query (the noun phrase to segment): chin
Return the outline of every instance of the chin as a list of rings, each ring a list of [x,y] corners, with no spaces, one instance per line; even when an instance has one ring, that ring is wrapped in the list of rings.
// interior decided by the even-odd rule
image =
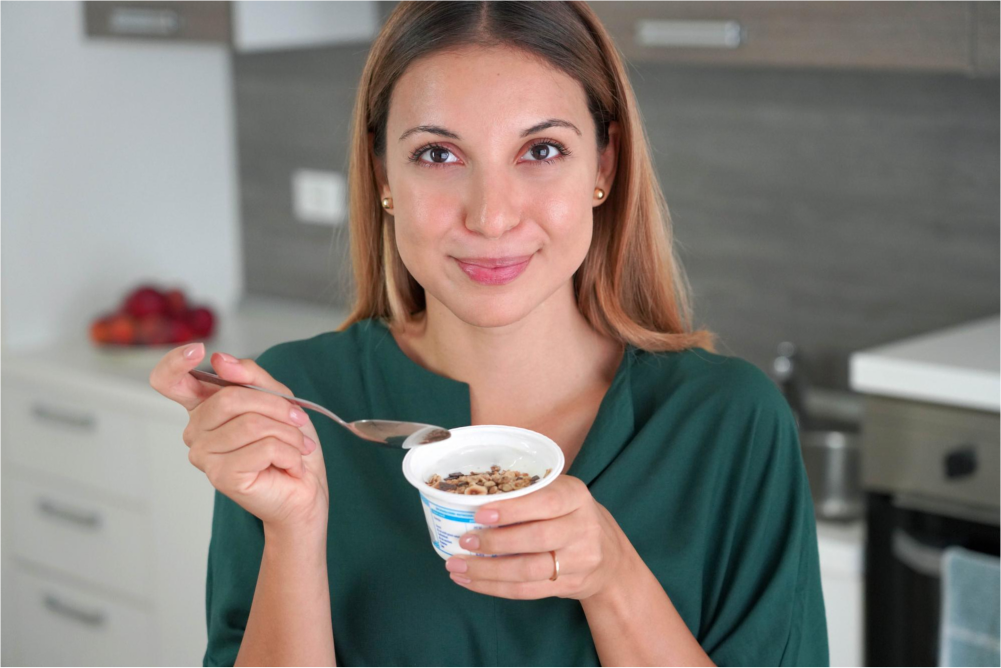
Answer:
[[[520,321],[531,311],[533,306],[526,301],[526,295],[513,294],[488,298],[463,296],[445,303],[446,307],[458,318],[468,325],[485,328],[492,328],[503,327]]]

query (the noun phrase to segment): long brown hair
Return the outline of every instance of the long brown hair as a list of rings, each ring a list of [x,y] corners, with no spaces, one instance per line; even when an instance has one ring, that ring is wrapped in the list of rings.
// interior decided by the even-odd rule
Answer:
[[[617,171],[606,202],[594,209],[592,246],[572,279],[579,309],[593,328],[604,336],[650,351],[674,351],[697,347],[713,350],[713,334],[692,328],[686,279],[672,248],[670,215],[650,158],[649,143],[641,122],[636,100],[620,55],[602,24],[585,2],[401,2],[390,15],[368,54],[354,109],[349,169],[351,254],[357,295],[352,310],[338,332],[363,319],[380,318],[396,329],[425,309],[425,293],[403,264],[395,242],[394,219],[381,208],[374,158],[384,160],[389,102],[393,87],[410,63],[436,52],[468,46],[512,46],[536,55],[583,85],[596,129],[599,154],[608,144],[608,123],[618,121],[621,130]],[[375,137],[370,148],[369,132]]]

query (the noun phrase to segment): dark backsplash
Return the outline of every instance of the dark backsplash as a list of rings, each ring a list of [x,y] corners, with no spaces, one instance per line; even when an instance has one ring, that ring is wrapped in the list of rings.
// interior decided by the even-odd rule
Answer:
[[[781,340],[794,341],[802,350],[813,383],[846,388],[849,352],[998,312],[999,301],[999,82],[953,75],[641,65],[629,69],[674,223],[679,252],[691,281],[696,321],[720,334],[722,353],[739,355],[766,369]],[[292,214],[291,174],[298,167],[346,172],[350,114],[368,47],[354,46],[234,56],[246,290],[250,293],[345,306],[352,290],[345,229],[298,224]]]

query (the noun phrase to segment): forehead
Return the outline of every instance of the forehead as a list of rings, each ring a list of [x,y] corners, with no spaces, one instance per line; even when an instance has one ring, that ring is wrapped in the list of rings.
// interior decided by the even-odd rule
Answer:
[[[465,133],[488,128],[497,133],[516,134],[542,119],[563,118],[574,123],[584,132],[588,114],[585,90],[579,82],[538,58],[519,50],[507,47],[469,47],[461,50],[435,53],[411,64],[397,82],[392,94],[387,122],[390,142],[395,142],[403,130],[418,125],[435,124],[454,130],[466,140]]]

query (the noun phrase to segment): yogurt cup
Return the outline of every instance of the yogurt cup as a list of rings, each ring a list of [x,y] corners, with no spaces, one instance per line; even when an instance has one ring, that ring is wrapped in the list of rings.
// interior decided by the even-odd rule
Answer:
[[[475,425],[450,430],[451,438],[437,443],[411,448],[403,460],[403,472],[406,478],[419,492],[434,549],[445,560],[454,555],[500,556],[473,552],[460,547],[459,540],[464,533],[489,526],[475,523],[473,518],[478,508],[489,503],[516,498],[538,491],[552,482],[560,475],[564,465],[564,454],[555,442],[540,433],[516,427],[497,425]],[[452,472],[488,471],[493,464],[504,470],[511,469],[539,476],[539,480],[529,486],[512,492],[476,495],[456,494],[435,489],[426,484],[434,473],[445,477]],[[551,469],[549,475],[544,475],[547,469]]]

